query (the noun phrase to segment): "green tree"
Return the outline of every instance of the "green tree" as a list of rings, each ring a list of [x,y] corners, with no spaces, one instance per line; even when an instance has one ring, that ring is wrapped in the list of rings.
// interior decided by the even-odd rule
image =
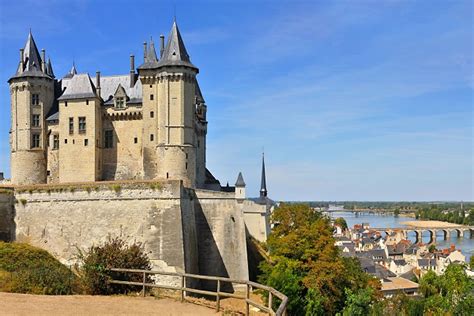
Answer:
[[[342,315],[346,316],[364,316],[370,313],[371,308],[371,304],[373,300],[373,288],[364,288],[357,291],[356,293],[349,289],[346,289],[346,300]]]
[[[342,230],[347,230],[348,228],[348,227],[347,223],[345,219],[341,217],[334,219],[334,225],[337,226],[341,227]]]
[[[394,215],[396,217],[398,217],[400,214],[400,210],[398,207],[396,210],[395,208]]]
[[[473,271],[474,271],[474,255],[471,255],[470,260],[470,270]]]
[[[333,230],[329,218],[318,212],[313,211],[308,205],[298,204],[282,204],[272,213],[272,221],[276,224],[268,239],[267,244],[270,254],[270,262],[262,264],[260,281],[276,288],[286,294],[289,298],[290,304],[288,310],[291,315],[334,314],[343,310],[347,294],[346,289],[350,289],[354,293],[377,284],[361,268],[357,259],[344,259],[340,256],[338,248],[334,245]],[[376,291],[374,290],[371,294],[375,295]]]

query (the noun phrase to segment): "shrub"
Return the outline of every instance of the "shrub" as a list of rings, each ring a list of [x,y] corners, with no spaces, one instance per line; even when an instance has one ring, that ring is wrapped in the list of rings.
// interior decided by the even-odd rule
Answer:
[[[109,238],[107,242],[100,246],[93,246],[85,253],[79,252],[79,258],[81,261],[80,273],[87,292],[92,295],[103,294],[120,294],[142,289],[139,287],[114,284],[110,284],[107,282],[111,279],[135,282],[143,282],[143,275],[139,273],[129,273],[113,272],[108,269],[113,268],[120,268],[150,270],[151,264],[140,243],[128,245],[122,240],[118,238]],[[147,282],[151,282],[151,277],[147,276]]]
[[[0,242],[0,291],[21,293],[58,295],[71,294],[79,289],[78,279],[72,271],[62,264],[46,251],[27,244],[17,243],[8,243]]]

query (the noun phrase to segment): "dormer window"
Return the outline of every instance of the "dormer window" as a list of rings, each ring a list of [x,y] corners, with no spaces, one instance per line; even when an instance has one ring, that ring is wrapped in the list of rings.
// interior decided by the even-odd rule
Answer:
[[[116,97],[115,100],[115,107],[119,109],[121,109],[125,108],[125,98],[123,97]]]

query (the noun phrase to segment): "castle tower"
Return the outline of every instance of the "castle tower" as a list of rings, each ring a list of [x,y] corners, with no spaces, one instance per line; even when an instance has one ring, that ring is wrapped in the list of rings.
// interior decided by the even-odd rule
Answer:
[[[245,189],[246,185],[245,183],[241,172],[240,171],[237,180],[235,184],[235,197],[237,200],[241,200],[245,199],[246,195]]]
[[[156,156],[156,170],[151,166],[145,166],[145,177],[168,179],[181,179],[187,187],[196,187],[196,147],[197,143],[195,129],[196,103],[196,76],[199,70],[191,62],[175,20],[170,33],[167,43],[162,51],[161,59],[157,62],[153,41],[150,45],[150,50],[153,46],[152,54],[145,54],[145,63],[139,67],[139,76],[142,81],[143,95],[144,130],[151,134],[154,130],[158,136],[154,138],[154,143],[144,144],[144,154],[154,147]]]
[[[29,184],[46,183],[47,174],[46,159],[47,140],[46,119],[53,105],[54,99],[54,77],[51,61],[46,62],[45,50],[40,55],[30,30],[24,49],[20,49],[20,61],[15,75],[8,80],[11,98],[11,126],[10,137],[11,159],[11,171],[12,183],[22,185]]]

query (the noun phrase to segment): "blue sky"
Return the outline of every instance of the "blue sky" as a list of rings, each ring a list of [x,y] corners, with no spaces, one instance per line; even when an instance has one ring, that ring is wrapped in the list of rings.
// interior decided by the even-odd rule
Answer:
[[[133,52],[141,62],[143,41],[169,32],[176,6],[177,20],[192,62],[200,68],[199,80],[208,108],[208,168],[224,183],[234,183],[239,171],[243,172],[249,195],[258,195],[262,146],[265,147],[269,195],[278,200],[474,200],[473,112],[473,1],[142,1],[98,1],[76,0],[20,1],[0,1],[0,169],[9,173],[8,131],[10,127],[8,80],[18,65],[19,48],[23,48],[30,26],[39,49],[44,48],[51,58],[56,77],[63,77],[75,59],[78,71],[93,74],[99,69],[103,75],[128,74],[129,56]]]

